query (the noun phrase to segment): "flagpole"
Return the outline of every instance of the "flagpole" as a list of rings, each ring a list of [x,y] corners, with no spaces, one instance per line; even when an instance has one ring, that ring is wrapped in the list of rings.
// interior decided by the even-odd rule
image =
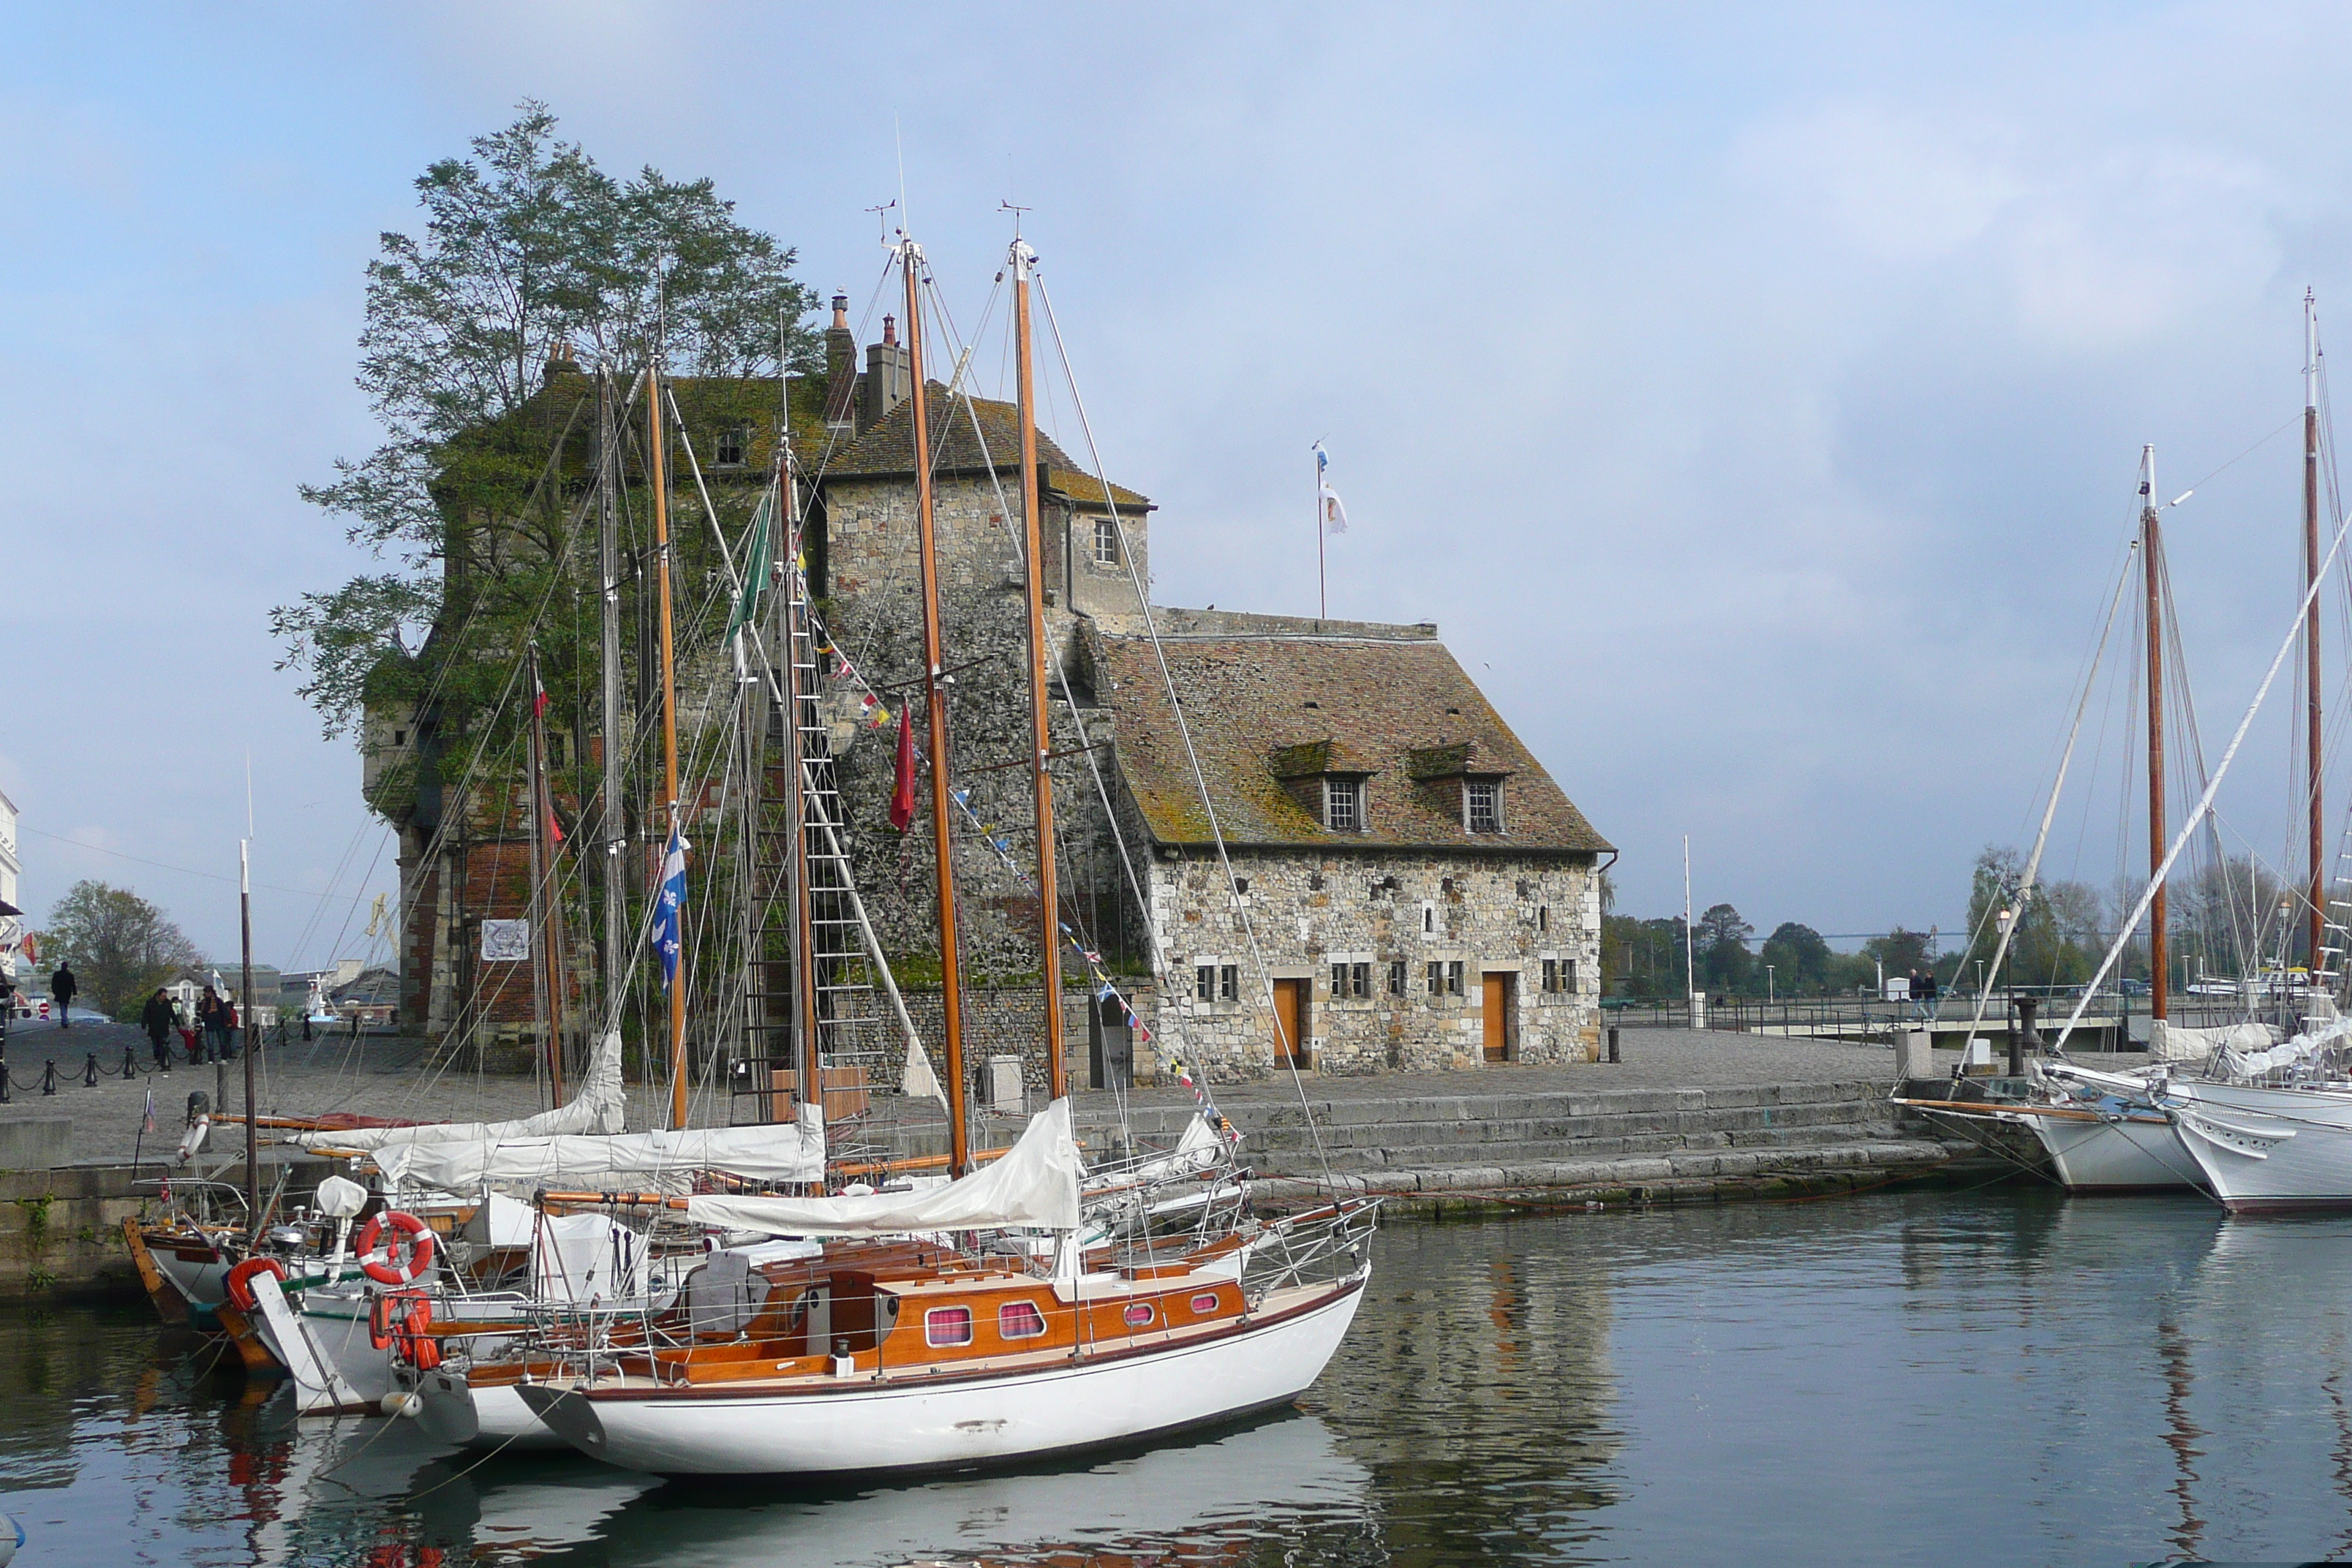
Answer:
[[[664,880],[668,878],[667,849],[680,837],[681,819],[678,786],[671,563],[665,441],[660,411],[663,365],[657,347],[648,372],[647,470],[654,522],[657,580],[665,812],[668,831],[665,840]],[[682,948],[683,909],[676,911],[680,948],[668,984],[668,1060],[671,1078],[670,1122],[672,1129],[684,1129],[688,1119],[688,1079],[685,1043],[685,969]]]
[[[1315,505],[1315,526],[1318,542],[1318,620],[1328,619],[1328,598],[1325,560],[1326,547],[1325,536],[1324,468],[1321,455],[1318,452],[1316,468],[1317,480],[1317,498]]]

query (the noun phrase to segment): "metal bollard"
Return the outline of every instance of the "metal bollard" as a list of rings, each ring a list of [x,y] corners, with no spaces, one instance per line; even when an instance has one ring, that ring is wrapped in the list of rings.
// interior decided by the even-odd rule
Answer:
[[[97,1087],[99,1071],[95,1052],[89,1052],[83,1079],[84,1087]]]
[[[1620,1026],[1612,1025],[1607,1030],[1607,1061],[1612,1064],[1621,1063]]]
[[[46,1060],[42,1091],[45,1096],[54,1096],[57,1091],[57,1077],[55,1059],[51,1058]]]
[[[137,1075],[137,1066],[133,1050],[126,1045],[124,1060],[121,1076],[126,1080],[134,1079]]]

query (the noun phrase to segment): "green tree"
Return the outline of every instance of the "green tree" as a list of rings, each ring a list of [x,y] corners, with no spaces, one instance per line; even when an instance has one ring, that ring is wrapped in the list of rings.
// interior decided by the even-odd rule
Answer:
[[[1694,930],[1695,952],[1702,987],[1711,991],[1739,991],[1748,985],[1753,973],[1754,955],[1747,945],[1754,929],[1729,903],[1718,903],[1701,914]]]
[[[86,879],[74,884],[52,909],[48,926],[39,938],[44,963],[68,962],[88,1005],[116,1016],[184,967],[201,963],[201,953],[163,910],[129,889]]]
[[[1887,934],[1866,941],[1862,950],[1863,956],[1882,967],[1888,976],[1906,975],[1914,970],[1927,971],[1931,963],[1927,933],[1910,931],[1898,925]]]
[[[359,381],[386,436],[369,457],[337,461],[335,480],[300,491],[392,566],[273,611],[272,629],[329,733],[351,731],[366,702],[410,700],[431,689],[461,713],[502,686],[515,652],[561,578],[571,522],[550,467],[593,422],[547,405],[548,368],[583,351],[622,383],[656,356],[666,374],[756,379],[817,363],[816,340],[803,323],[814,297],[792,276],[794,252],[740,223],[709,179],[676,183],[649,167],[625,182],[603,173],[579,144],[556,140],[554,115],[527,100],[511,126],[472,142],[472,157],[436,161],[415,183],[425,217],[422,235],[385,233],[369,267]],[[574,679],[559,662],[551,689]],[[585,581],[585,563],[572,563],[572,583]]]
[[[1779,926],[1762,945],[1759,961],[1772,967],[1770,988],[1784,996],[1817,995],[1829,987],[1832,954],[1825,941],[1813,928],[1790,921]]]

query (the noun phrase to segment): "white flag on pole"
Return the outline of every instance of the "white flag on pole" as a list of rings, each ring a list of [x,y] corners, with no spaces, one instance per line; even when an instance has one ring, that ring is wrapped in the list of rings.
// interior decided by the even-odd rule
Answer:
[[[1318,492],[1322,524],[1327,533],[1335,534],[1346,531],[1347,519],[1343,504],[1328,479],[1328,456],[1321,442],[1318,440],[1312,447],[1318,470]]]

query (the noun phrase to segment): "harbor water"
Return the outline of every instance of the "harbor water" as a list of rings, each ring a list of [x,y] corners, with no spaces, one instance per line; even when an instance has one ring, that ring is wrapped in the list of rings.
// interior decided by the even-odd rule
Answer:
[[[1297,1411],[1145,1451],[1012,1473],[812,1493],[771,1481],[686,1486],[625,1474],[572,1456],[478,1457],[434,1447],[407,1421],[292,1422],[267,1385],[247,1385],[206,1342],[159,1330],[144,1310],[53,1310],[0,1319],[0,1489],[29,1536],[20,1564],[590,1565],[961,1563],[1302,1564],[1506,1563],[2119,1563],[2173,1556],[2275,1560],[2352,1554],[2352,1219],[2231,1221],[2196,1199],[2065,1200],[2035,1189],[1391,1226],[1379,1239],[1371,1293],[1338,1361]]]

